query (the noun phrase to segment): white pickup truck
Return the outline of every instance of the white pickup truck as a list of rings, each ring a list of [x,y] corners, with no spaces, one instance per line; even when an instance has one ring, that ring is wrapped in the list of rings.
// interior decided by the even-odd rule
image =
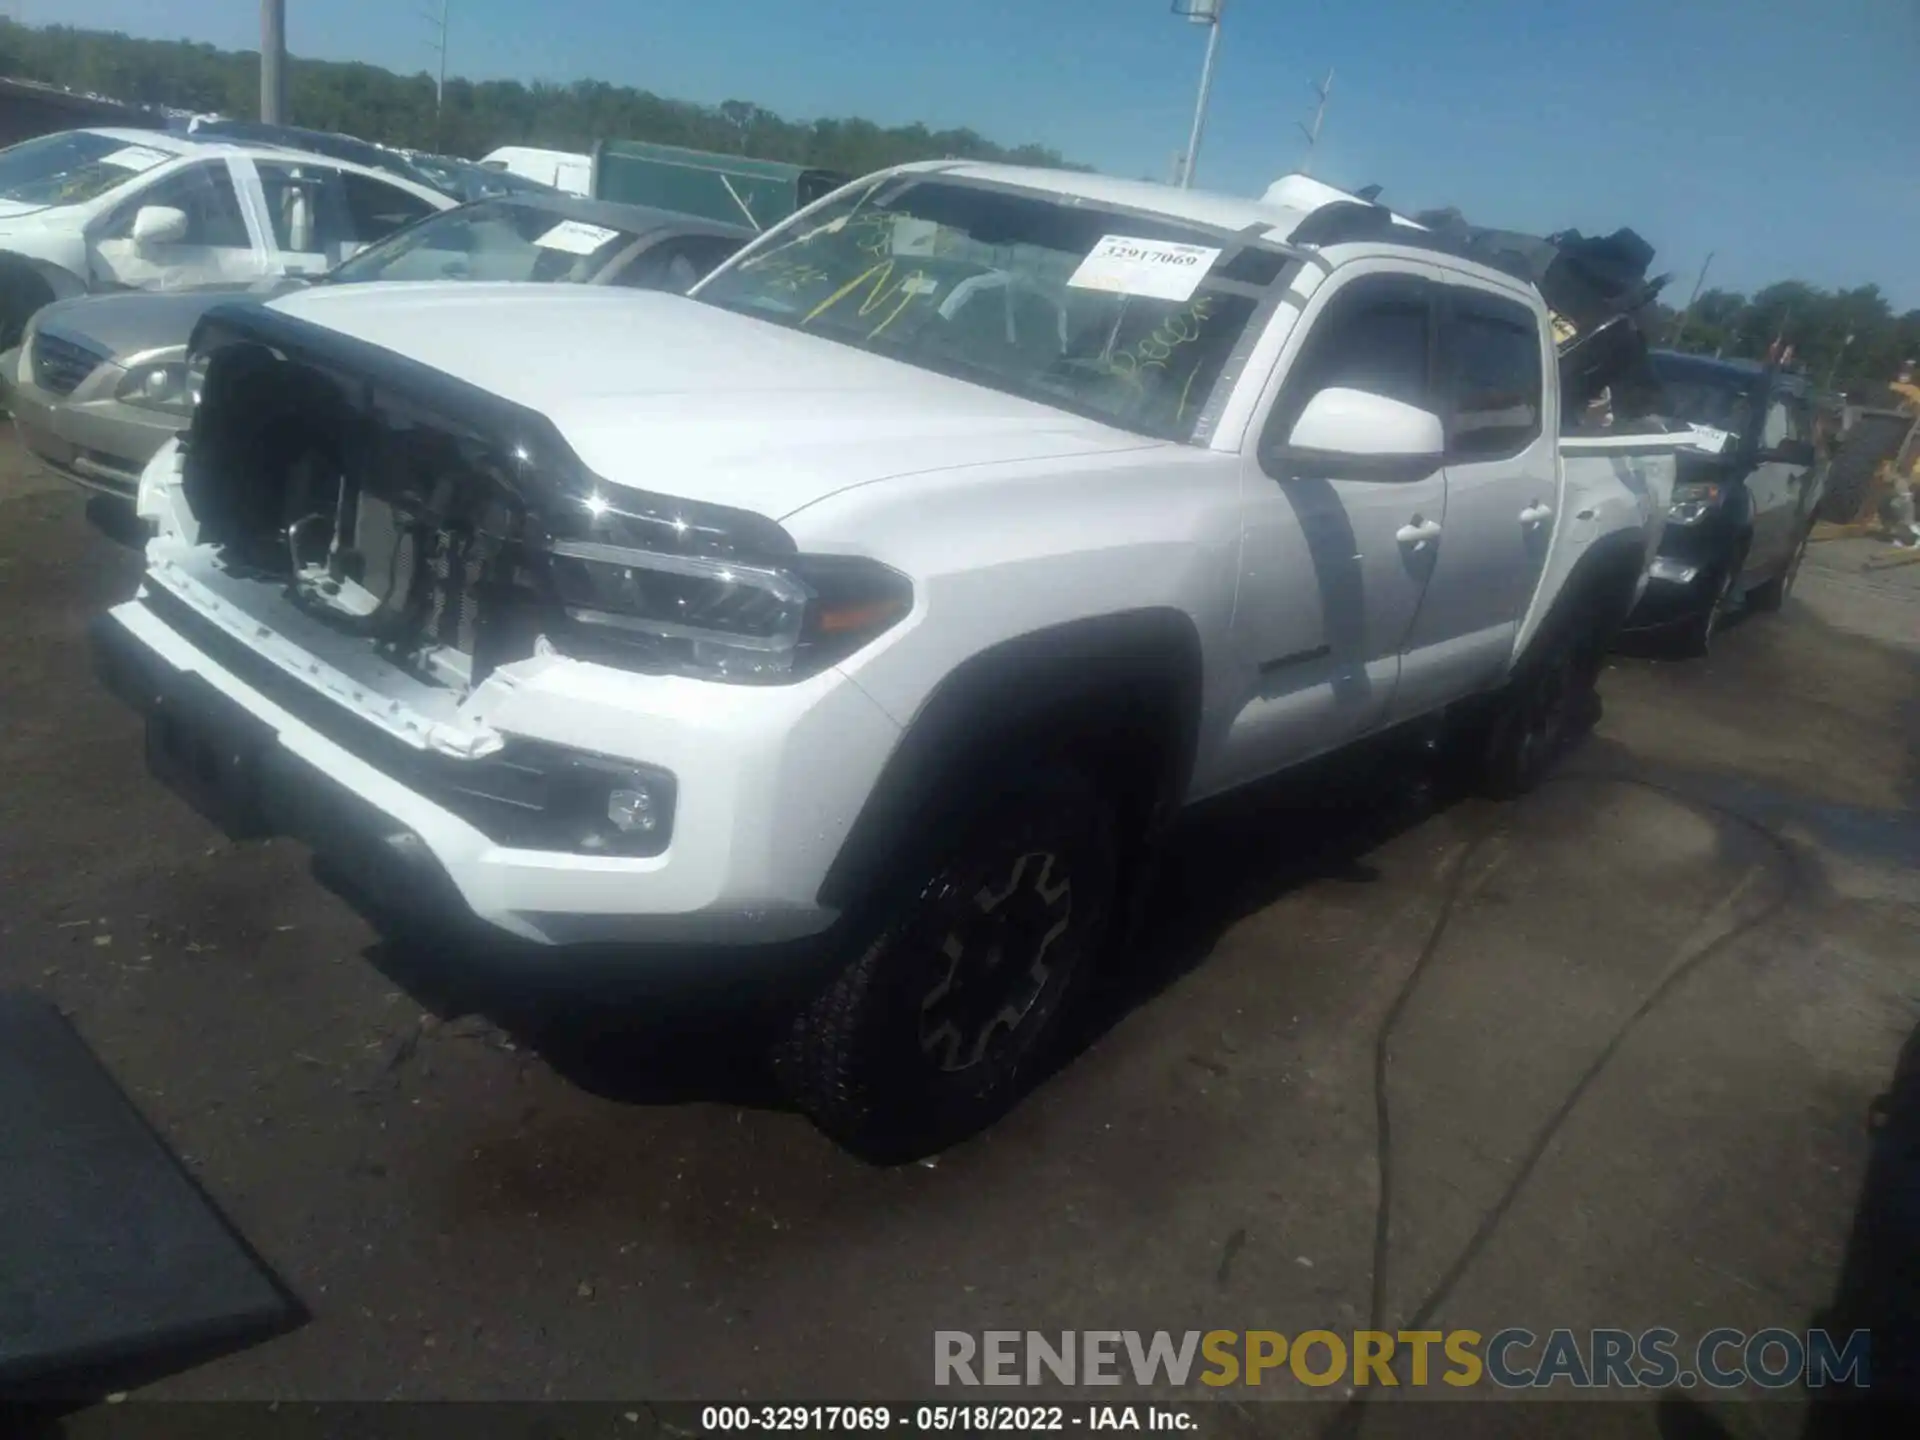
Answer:
[[[1637,596],[1668,500],[1677,435],[1566,435],[1551,317],[1536,289],[1371,206],[1240,199],[1078,174],[941,162],[885,172],[832,195],[760,238],[686,297],[503,286],[341,287],[208,315],[194,341],[203,388],[190,434],[146,470],[137,504],[156,527],[141,592],[95,626],[102,675],[148,715],[152,763],[236,833],[294,833],[398,902],[546,946],[619,940],[632,967],[700,964],[793,992],[775,1066],[800,1106],[841,1142],[874,1157],[923,1153],[980,1127],[1007,1104],[1105,944],[1155,838],[1182,808],[1398,727],[1448,727],[1496,790],[1524,789],[1550,761],[1607,641]]]

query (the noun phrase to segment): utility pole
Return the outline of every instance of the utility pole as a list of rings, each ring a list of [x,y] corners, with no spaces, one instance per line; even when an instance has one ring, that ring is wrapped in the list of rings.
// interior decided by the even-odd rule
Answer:
[[[1707,271],[1716,252],[1709,252],[1703,262],[1686,305],[1675,322],[1675,327],[1671,338],[1668,342],[1671,348],[1678,349],[1685,332],[1691,311],[1701,291]]]
[[[1180,180],[1181,188],[1191,188],[1195,174],[1213,78],[1221,32],[1221,12],[1226,0],[1175,0],[1175,12],[1193,23],[1208,25],[1209,34],[1193,119]]]
[[[447,99],[447,0],[440,0],[440,13],[420,12],[420,18],[434,28],[434,34],[441,37],[426,42],[440,57],[440,68],[434,77],[434,150],[439,150],[445,142],[440,123],[440,110]]]
[[[261,121],[270,124],[286,124],[285,86],[285,0],[262,0],[261,19],[262,29],[261,52]]]
[[[433,45],[438,57],[435,98],[434,142],[436,150],[442,147],[443,141],[442,117],[447,60],[447,51],[449,0],[440,0],[437,16],[429,15],[424,17],[436,26],[438,39]]]
[[[1318,98],[1311,126],[1301,125],[1300,129],[1307,139],[1307,154],[1299,168],[1299,173],[1304,176],[1309,174],[1333,84],[1334,71],[1330,68],[1324,81],[1313,87]]]

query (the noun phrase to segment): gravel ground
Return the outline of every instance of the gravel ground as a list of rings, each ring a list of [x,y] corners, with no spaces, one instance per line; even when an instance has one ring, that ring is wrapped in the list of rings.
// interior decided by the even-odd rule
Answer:
[[[6,723],[0,730],[0,982],[51,994],[215,1198],[313,1311],[300,1331],[153,1386],[163,1398],[904,1398],[929,1391],[935,1328],[1400,1328],[1416,1315],[1436,1326],[1789,1326],[1862,1304],[1860,1213],[1870,1151],[1867,1117],[1920,1013],[1920,761],[1916,754],[1918,568],[1863,578],[1851,552],[1819,547],[1786,614],[1732,625],[1705,663],[1617,662],[1605,674],[1602,726],[1560,778],[1520,805],[1431,805],[1390,784],[1332,802],[1242,806],[1199,827],[1175,854],[1142,943],[1100,995],[1079,1051],[996,1130],[930,1164],[875,1170],[845,1157],[772,1099],[745,1049],[726,1033],[604,1035],[592,1052],[543,1055],[490,1023],[423,1005],[415,955],[380,938],[284,841],[233,847],[143,773],[138,727],[90,678],[83,623],[133,589],[138,559],[89,525],[81,500],[0,442],[0,578]],[[1798,1405],[1707,1406],[1742,1435],[1796,1432]],[[1271,1427],[1296,1428],[1325,1407],[1261,1407]],[[1392,1429],[1395,1406],[1375,1406],[1363,1426]]]

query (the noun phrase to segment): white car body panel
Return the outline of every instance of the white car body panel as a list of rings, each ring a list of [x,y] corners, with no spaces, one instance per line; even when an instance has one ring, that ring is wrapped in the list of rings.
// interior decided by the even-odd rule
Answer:
[[[478,164],[500,168],[510,173],[553,186],[569,194],[587,196],[592,193],[592,159],[590,155],[531,147],[508,146],[497,148],[481,158]]]
[[[253,163],[256,158],[364,176],[444,210],[456,203],[452,198],[398,176],[345,161],[298,151],[206,141],[157,132],[98,128],[87,132],[170,157],[144,170],[128,172],[128,180],[88,200],[60,206],[0,206],[0,253],[13,253],[38,262],[61,298],[103,285],[145,289],[170,289],[202,284],[251,280],[289,271],[288,263],[275,241]],[[182,244],[136,247],[130,239],[100,237],[99,230],[140,204],[147,192],[199,164],[221,165],[233,187],[250,242],[247,247]]]
[[[271,307],[399,352],[549,417],[590,470],[614,484],[689,496],[781,517],[834,491],[917,472],[1142,448],[1157,442],[1042,405],[660,292],[611,288],[558,295],[559,286],[508,284],[393,283],[301,291],[271,302]],[[648,435],[644,448],[632,444],[636,425]],[[504,329],[516,335],[513,347],[497,343]],[[605,356],[623,352],[622,364],[609,366]],[[543,356],[539,366],[524,363],[528,352]]]
[[[279,311],[401,354],[548,417],[587,467],[609,484],[738,507],[778,520],[802,553],[870,556],[912,581],[912,612],[838,665],[791,685],[747,685],[627,671],[543,652],[504,665],[470,691],[398,716],[419,743],[459,752],[515,736],[670,769],[681,787],[670,848],[650,860],[507,850],[354,757],[196,651],[135,603],[113,613],[170,665],[192,670],[273,728],[279,741],[421,836],[480,918],[535,941],[609,936],[786,939],[827,925],[819,887],[894,749],[963,664],[1005,642],[1079,621],[1158,610],[1193,628],[1203,665],[1189,801],[1227,789],[1500,686],[1590,546],[1626,533],[1653,553],[1683,435],[1562,438],[1546,309],[1531,288],[1489,269],[1393,243],[1328,246],[1279,296],[1206,436],[1168,443],[676,296],[549,287],[401,285],[297,293],[272,303]],[[1373,273],[1486,290],[1527,308],[1543,337],[1541,437],[1513,459],[1439,468],[1416,479],[1277,480],[1260,466],[1260,426],[1330,295]],[[1103,177],[943,163],[921,167],[1229,226],[1292,229],[1303,211]],[[215,613],[225,602],[177,580],[198,553],[172,444],[148,468],[137,503],[156,524],[148,581]],[[291,673],[301,665],[299,645],[250,614],[227,632]],[[341,705],[395,709],[396,700],[308,666]]]

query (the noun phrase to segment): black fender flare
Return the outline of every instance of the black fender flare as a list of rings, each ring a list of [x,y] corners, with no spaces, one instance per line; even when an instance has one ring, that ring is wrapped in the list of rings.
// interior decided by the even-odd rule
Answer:
[[[1198,740],[1203,669],[1199,634],[1190,616],[1171,608],[1147,608],[1062,623],[995,644],[957,665],[933,690],[896,745],[819,888],[819,902],[844,911],[874,892],[903,864],[916,859],[942,822],[1020,760],[1070,756],[1093,763],[1124,792],[1123,819],[1140,833],[1155,828],[1177,808],[1189,782]]]
[[[1520,675],[1554,646],[1571,641],[1585,648],[1590,646],[1594,661],[1609,648],[1637,599],[1639,581],[1646,568],[1645,537],[1639,530],[1619,530],[1598,539],[1579,557],[1542,620],[1515,661],[1512,674]]]

